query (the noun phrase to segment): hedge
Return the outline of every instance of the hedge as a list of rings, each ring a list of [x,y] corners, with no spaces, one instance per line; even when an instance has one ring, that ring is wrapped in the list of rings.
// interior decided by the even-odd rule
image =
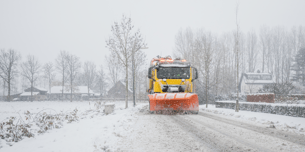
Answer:
[[[301,117],[305,118],[305,105],[299,105],[279,104],[261,103],[254,103],[244,102],[240,102],[239,104],[240,110],[256,112],[267,113],[273,114],[290,116],[297,117]],[[222,108],[231,109],[235,109],[235,102],[225,102],[217,101],[216,104],[216,108]]]

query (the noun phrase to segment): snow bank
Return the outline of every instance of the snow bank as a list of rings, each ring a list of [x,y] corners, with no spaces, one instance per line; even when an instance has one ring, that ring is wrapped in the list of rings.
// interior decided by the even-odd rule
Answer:
[[[75,121],[70,123],[66,123],[59,129],[48,130],[42,134],[35,134],[35,136],[30,138],[25,137],[23,140],[16,142],[7,142],[0,138],[0,151],[14,152],[17,151],[30,152],[53,151],[71,151],[75,152],[92,151],[116,151],[118,141],[123,137],[128,136],[131,125],[135,123],[136,116],[135,113],[140,111],[139,110],[144,104],[139,104],[135,107],[131,107],[132,103],[129,103],[129,108],[125,110],[125,102],[110,102],[116,105],[115,106],[114,112],[105,116],[102,109],[96,109],[96,104],[99,108],[101,104],[97,104],[91,101],[81,102],[66,102],[56,101],[52,102],[12,102],[10,103],[0,102],[0,108],[1,115],[4,114],[7,116],[14,115],[22,115],[23,111],[31,110],[36,113],[41,111],[46,108],[51,108],[55,110],[68,112],[76,108],[79,109],[78,115],[79,121]],[[1,117],[5,119],[5,116]]]
[[[305,135],[305,118],[287,116],[270,114],[266,113],[253,112],[240,110],[241,111],[237,112],[236,113],[234,109],[228,109],[218,108],[217,109],[215,105],[208,105],[208,108],[205,108],[205,105],[200,105],[200,111],[202,112],[206,112],[218,115],[223,115],[231,119],[237,119],[243,121],[253,122],[257,123],[270,125],[270,127],[274,127],[281,130],[294,132],[296,133]]]
[[[243,101],[239,101],[240,104],[248,104],[252,105],[250,104],[264,105],[279,106],[290,106],[292,107],[296,106],[305,107],[305,101],[300,101],[300,104],[294,104],[278,103],[273,103],[257,102],[251,102]],[[214,101],[217,103],[235,103],[237,102],[232,100],[229,100],[225,101]]]

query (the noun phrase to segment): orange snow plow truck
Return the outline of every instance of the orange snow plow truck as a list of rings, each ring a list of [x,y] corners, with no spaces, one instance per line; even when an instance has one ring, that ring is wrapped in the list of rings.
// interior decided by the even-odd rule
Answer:
[[[177,59],[173,60],[170,56],[165,57],[161,57],[157,56],[157,58],[152,59],[148,72],[148,86],[147,90],[149,99],[149,108],[151,113],[176,112],[189,113],[193,113],[198,114],[199,108],[199,102],[197,94],[193,93],[194,89],[193,81],[198,78],[197,69],[191,66],[190,63],[183,59]]]

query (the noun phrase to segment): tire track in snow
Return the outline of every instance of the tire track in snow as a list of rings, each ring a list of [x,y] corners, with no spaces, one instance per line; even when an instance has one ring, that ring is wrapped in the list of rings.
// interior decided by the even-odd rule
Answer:
[[[241,145],[245,145],[249,147],[252,147],[252,149],[256,149],[258,151],[304,151],[305,147],[301,145],[297,144],[277,138],[251,130],[236,126],[226,123],[198,115],[185,115],[187,116],[180,118],[182,119],[186,119],[183,121],[188,121],[192,123],[195,123],[197,127],[200,126],[204,126],[209,128],[226,136],[222,139],[226,141],[226,137],[232,138],[231,139],[231,141],[235,141],[238,143],[234,145],[236,146]],[[217,138],[221,135],[217,134],[216,135],[215,139],[216,138]],[[228,150],[231,151],[237,151],[235,150]],[[237,122],[240,124],[243,122]]]
[[[178,138],[182,139],[179,144],[188,147],[187,150],[196,151],[206,151],[204,152],[211,151],[218,151],[220,150],[209,143],[211,142],[202,139],[202,137],[197,136],[196,133],[198,134],[199,133],[194,130],[192,130],[185,126],[182,126],[186,124],[184,124],[178,123],[180,122],[175,119],[176,116],[174,115],[162,115],[162,117],[161,117],[164,121],[165,128],[167,128],[167,135],[174,139],[178,139]]]
[[[305,146],[305,136],[303,135],[299,135],[287,132],[282,131],[272,128],[265,128],[253,125],[246,123],[242,123],[242,122],[224,118],[209,114],[208,114],[204,112],[199,112],[199,114],[198,115],[218,121],[228,124],[238,127],[240,127],[249,130],[254,131],[258,133],[268,135],[277,138],[294,143],[304,146]]]
[[[231,135],[228,134],[223,131],[217,130],[211,126],[209,125],[204,124],[199,124],[198,122],[190,120],[187,115],[184,115],[180,116],[174,116],[173,118],[176,122],[178,124],[182,127],[188,132],[193,134],[199,140],[202,142],[207,143],[211,146],[214,147],[214,151],[233,151],[237,152],[250,151],[269,151],[261,147],[257,147],[253,145],[247,143],[241,140],[237,140],[236,138]]]
[[[304,146],[297,145],[293,143],[287,142],[262,133],[258,133],[255,129],[251,128],[251,125],[243,122],[235,122],[231,120],[215,116],[214,120],[203,113],[196,115],[171,115],[149,114],[147,110],[141,110],[139,113],[134,125],[130,126],[132,129],[130,136],[124,137],[118,145],[118,151],[195,151],[247,151],[304,151]],[[249,128],[243,128],[248,124]],[[234,125],[236,123],[241,126]]]
[[[142,115],[140,114],[136,121],[136,123],[130,127],[134,129],[130,132],[130,136],[125,137],[119,142],[117,151],[137,151],[141,152],[146,151],[168,151],[172,152],[181,151],[191,151],[195,152],[206,151],[215,151],[215,149],[212,149],[205,146],[201,147],[199,142],[195,139],[190,136],[189,137],[189,133],[181,129],[180,125],[171,120],[168,115],[158,115],[150,114]]]

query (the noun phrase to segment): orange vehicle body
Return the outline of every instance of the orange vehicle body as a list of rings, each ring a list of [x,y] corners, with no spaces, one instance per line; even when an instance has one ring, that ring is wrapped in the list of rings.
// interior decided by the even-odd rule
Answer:
[[[148,95],[150,102],[150,111],[160,111],[165,110],[184,111],[198,111],[199,109],[199,104],[198,95],[193,93],[165,93],[163,94],[152,94]]]
[[[199,103],[198,96],[194,91],[194,80],[198,78],[197,69],[193,67],[185,60],[176,59],[174,60],[170,57],[160,57],[152,59],[150,67],[148,71],[148,86],[147,90],[149,99],[149,108],[150,112],[169,111],[180,111],[187,112],[198,113],[199,109]]]

